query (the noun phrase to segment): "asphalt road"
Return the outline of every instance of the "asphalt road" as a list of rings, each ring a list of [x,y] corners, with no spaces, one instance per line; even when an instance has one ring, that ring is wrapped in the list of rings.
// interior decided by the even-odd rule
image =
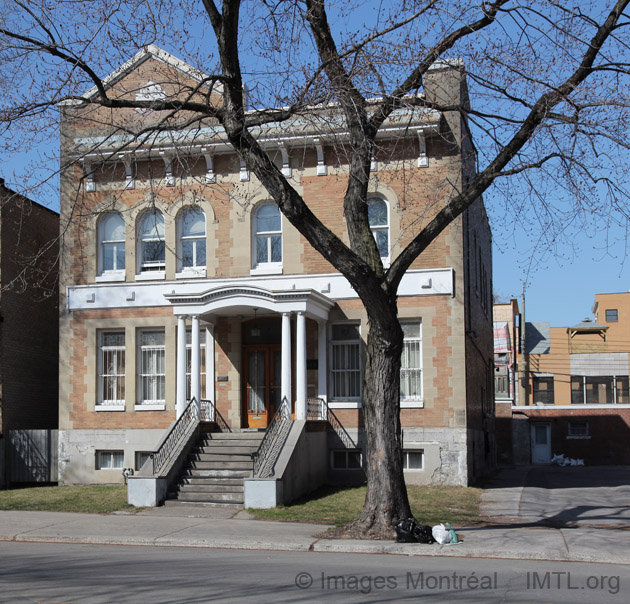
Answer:
[[[306,602],[484,602],[620,603],[630,601],[630,565],[449,558],[422,558],[393,555],[379,555],[221,550],[194,548],[132,547],[4,542],[0,544],[0,602],[14,604],[108,603],[151,604],[175,603],[190,604],[217,602],[239,603]]]

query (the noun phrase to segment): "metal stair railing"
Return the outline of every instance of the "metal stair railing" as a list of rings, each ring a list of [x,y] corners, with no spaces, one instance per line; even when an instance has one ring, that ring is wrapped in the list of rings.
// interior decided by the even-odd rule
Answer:
[[[347,449],[358,449],[357,445],[350,436],[343,426],[340,421],[324,399],[320,398],[307,398],[307,419],[311,421],[327,421],[338,436]]]
[[[214,402],[207,399],[200,399],[200,421],[213,422],[217,423],[218,426],[222,432],[231,432],[231,429],[222,415],[218,410]]]
[[[259,447],[257,451],[252,454],[253,466],[253,474],[254,478],[268,478],[274,476],[275,466],[283,446],[289,433],[292,422],[290,407],[286,396],[282,401],[267,429]]]
[[[150,454],[152,461],[154,476],[160,475],[174,455],[188,440],[200,421],[199,410],[196,399],[194,397],[189,403],[182,414],[172,426],[169,432],[159,445],[158,449]]]

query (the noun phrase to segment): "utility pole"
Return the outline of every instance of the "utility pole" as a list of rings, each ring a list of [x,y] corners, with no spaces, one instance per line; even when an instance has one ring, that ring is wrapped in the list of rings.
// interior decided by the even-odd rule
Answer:
[[[523,285],[523,290],[521,300],[522,309],[521,314],[521,355],[522,359],[521,370],[522,375],[520,382],[521,386],[520,393],[520,405],[528,405],[528,371],[529,369],[528,356],[526,348],[526,324],[525,301],[525,282]]]

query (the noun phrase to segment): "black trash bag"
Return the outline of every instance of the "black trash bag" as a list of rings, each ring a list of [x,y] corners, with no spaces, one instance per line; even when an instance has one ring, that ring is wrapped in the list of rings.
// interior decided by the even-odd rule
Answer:
[[[414,535],[418,543],[424,543],[428,544],[435,543],[436,541],[433,536],[432,531],[432,527],[429,525],[421,525],[417,524],[414,530]]]
[[[397,537],[396,538],[396,543],[418,543],[415,534],[415,530],[418,526],[417,521],[412,517],[408,517],[399,520],[395,527]]]
[[[432,527],[428,525],[420,525],[413,516],[399,520],[395,527],[396,533],[397,534],[396,541],[398,543],[434,543],[435,541],[432,534]]]

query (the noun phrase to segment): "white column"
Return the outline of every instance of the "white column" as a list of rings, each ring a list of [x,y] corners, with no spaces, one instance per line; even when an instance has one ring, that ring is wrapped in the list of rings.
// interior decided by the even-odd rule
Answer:
[[[215,349],[214,328],[214,324],[207,324],[206,345],[206,392],[201,395],[210,400],[216,405],[215,392],[215,385],[216,381],[215,372]]]
[[[200,401],[201,397],[200,386],[200,342],[199,331],[200,329],[199,316],[195,314],[192,318],[191,356],[191,400],[194,396],[197,402],[198,408],[200,408]]]
[[[179,418],[186,408],[186,315],[178,315],[177,320],[177,348],[176,371],[176,417]]]
[[[282,331],[281,370],[281,399],[284,401],[285,397],[289,404],[289,409],[291,404],[291,330],[290,313],[282,313]]]
[[[307,390],[306,367],[306,318],[304,312],[297,312],[296,340],[296,412],[295,416],[297,420],[307,420],[307,407],[306,398]]]
[[[327,402],[327,323],[322,321],[318,323],[318,397]]]

